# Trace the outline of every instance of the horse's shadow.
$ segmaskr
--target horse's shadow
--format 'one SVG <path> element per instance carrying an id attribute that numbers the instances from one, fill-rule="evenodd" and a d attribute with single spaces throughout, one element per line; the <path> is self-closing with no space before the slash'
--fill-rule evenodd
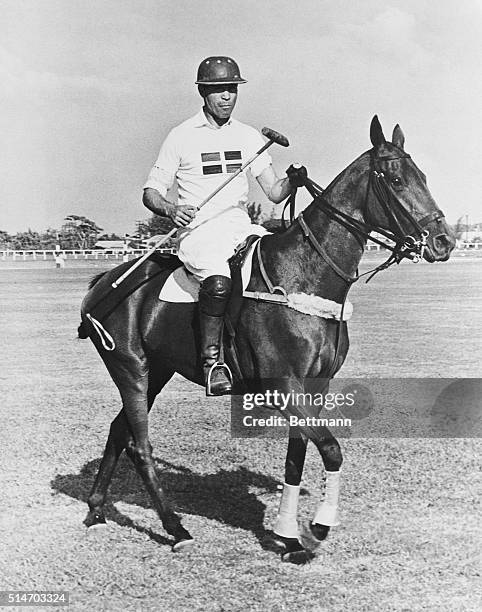
<path id="1" fill-rule="evenodd" d="M 242 467 L 232 470 L 221 469 L 213 474 L 199 474 L 184 466 L 175 464 L 156 458 L 156 468 L 163 487 L 168 495 L 175 510 L 181 513 L 203 516 L 227 525 L 252 532 L 264 548 L 269 548 L 269 537 L 272 532 L 264 528 L 264 518 L 266 506 L 258 497 L 264 495 L 273 496 L 279 489 L 281 483 L 273 477 L 261 474 Z M 120 501 L 145 508 L 152 509 L 152 503 L 144 488 L 143 484 L 128 459 L 124 455 L 120 460 L 115 474 L 109 487 L 108 500 L 105 506 L 105 514 L 106 518 L 122 526 L 127 526 L 147 535 L 160 544 L 172 545 L 172 541 L 149 528 L 139 525 L 134 520 L 117 509 L 114 504 Z M 52 489 L 86 503 L 100 464 L 100 458 L 87 462 L 78 474 L 57 475 L 51 482 Z M 301 495 L 307 495 L 308 491 L 302 488 Z"/>

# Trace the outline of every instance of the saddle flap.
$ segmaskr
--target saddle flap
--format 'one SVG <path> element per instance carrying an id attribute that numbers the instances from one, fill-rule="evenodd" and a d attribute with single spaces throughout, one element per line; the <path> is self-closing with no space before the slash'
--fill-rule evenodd
<path id="1" fill-rule="evenodd" d="M 184 266 L 179 266 L 172 272 L 163 284 L 160 290 L 159 299 L 163 301 L 174 303 L 193 303 L 198 302 L 200 283 L 194 275 L 187 271 Z M 228 310 L 231 312 L 234 303 L 239 301 L 238 310 L 240 305 L 244 288 L 248 285 L 251 275 L 251 256 L 254 245 L 259 236 L 255 235 L 251 235 L 237 248 L 234 255 L 230 258 L 229 262 L 233 284 L 231 298 Z"/>
<path id="2" fill-rule="evenodd" d="M 160 300 L 168 302 L 181 303 L 189 303 L 198 302 L 200 284 L 198 280 L 181 265 L 170 274 L 161 288 L 159 296 Z"/>
<path id="3" fill-rule="evenodd" d="M 255 246 L 260 238 L 258 235 L 249 235 L 246 239 L 236 250 L 235 254 L 231 257 L 229 261 L 231 276 L 233 282 L 231 296 L 227 308 L 225 316 L 226 327 L 232 339 L 234 338 L 235 330 L 240 313 L 244 290 L 249 283 L 251 277 L 252 261 L 252 256 Z"/>

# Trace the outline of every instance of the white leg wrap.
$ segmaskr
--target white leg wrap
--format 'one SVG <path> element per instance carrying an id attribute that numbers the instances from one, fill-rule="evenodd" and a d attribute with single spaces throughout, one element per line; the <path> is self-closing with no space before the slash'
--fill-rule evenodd
<path id="1" fill-rule="evenodd" d="M 340 471 L 332 472 L 326 471 L 326 478 L 325 493 L 323 501 L 319 506 L 313 518 L 312 524 L 318 524 L 332 527 L 337 526 L 340 524 L 338 513 L 338 504 L 340 481 Z"/>
<path id="2" fill-rule="evenodd" d="M 281 498 L 279 510 L 273 531 L 278 535 L 288 538 L 298 538 L 299 535 L 297 519 L 298 497 L 299 499 L 300 486 L 291 485 L 284 483 L 282 496 Z"/>

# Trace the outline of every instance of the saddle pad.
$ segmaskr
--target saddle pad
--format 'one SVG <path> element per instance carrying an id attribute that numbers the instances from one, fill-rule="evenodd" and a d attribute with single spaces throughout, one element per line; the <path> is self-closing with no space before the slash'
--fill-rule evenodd
<path id="1" fill-rule="evenodd" d="M 193 303 L 198 302 L 200 283 L 193 275 L 187 272 L 183 265 L 174 270 L 169 276 L 162 287 L 159 295 L 159 299 L 166 302 L 177 303 Z M 256 240 L 250 247 L 243 263 L 241 272 L 243 287 L 243 291 L 248 286 L 251 276 L 253 252 L 258 240 Z"/>

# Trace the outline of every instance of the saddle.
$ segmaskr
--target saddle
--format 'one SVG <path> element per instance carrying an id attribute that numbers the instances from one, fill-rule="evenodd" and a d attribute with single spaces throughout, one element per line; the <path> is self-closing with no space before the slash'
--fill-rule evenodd
<path id="1" fill-rule="evenodd" d="M 149 259 L 158 264 L 161 270 L 158 280 L 159 288 L 159 300 L 175 303 L 197 303 L 200 283 L 189 271 L 184 268 L 182 263 L 176 256 L 154 253 Z M 250 235 L 236 248 L 235 252 L 228 262 L 230 268 L 232 283 L 232 291 L 226 312 L 230 321 L 235 324 L 239 315 L 243 294 L 243 286 L 248 285 L 251 268 L 250 262 L 246 262 L 247 257 L 253 245 L 260 236 Z M 243 273 L 244 262 L 249 263 Z"/>

